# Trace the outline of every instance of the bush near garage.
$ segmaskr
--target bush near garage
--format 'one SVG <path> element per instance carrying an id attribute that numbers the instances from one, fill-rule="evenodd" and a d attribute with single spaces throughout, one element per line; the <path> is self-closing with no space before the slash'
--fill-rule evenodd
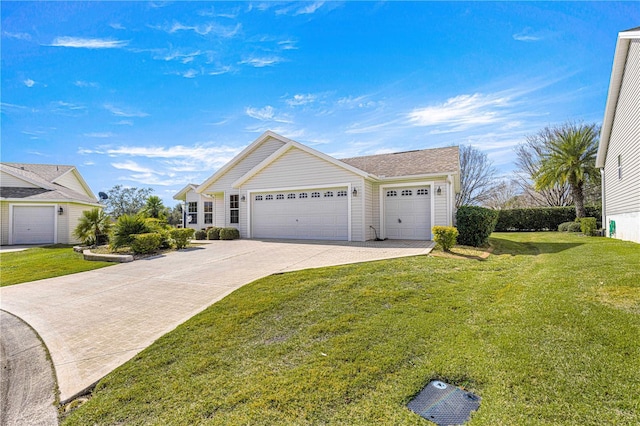
<path id="1" fill-rule="evenodd" d="M 115 250 L 121 247 L 130 246 L 133 241 L 133 235 L 148 233 L 152 231 L 145 221 L 145 219 L 137 215 L 126 215 L 126 214 L 119 217 L 114 225 L 112 234 L 110 240 L 110 245 L 112 250 Z"/>
<path id="2" fill-rule="evenodd" d="M 205 240 L 207 237 L 207 232 L 204 230 L 199 230 L 195 231 L 195 239 L 198 240 Z"/>
<path id="3" fill-rule="evenodd" d="M 240 237 L 239 231 L 237 228 L 231 227 L 221 228 L 219 236 L 221 240 L 230 240 L 239 239 Z"/>
<path id="4" fill-rule="evenodd" d="M 132 242 L 130 247 L 133 252 L 137 254 L 147 254 L 152 253 L 158 250 L 162 243 L 162 238 L 161 234 L 157 233 L 147 233 L 141 234 L 132 235 Z"/>
<path id="5" fill-rule="evenodd" d="M 579 219 L 580 227 L 582 233 L 588 236 L 595 236 L 596 234 L 597 226 L 596 217 L 585 217 Z"/>
<path id="6" fill-rule="evenodd" d="M 173 243 L 176 249 L 183 249 L 187 247 L 192 237 L 193 237 L 194 231 L 192 228 L 179 228 L 177 229 L 173 229 L 170 231 L 170 235 L 173 241 Z"/>
<path id="7" fill-rule="evenodd" d="M 458 230 L 454 227 L 448 226 L 434 226 L 432 229 L 434 240 L 443 250 L 448 252 L 455 245 L 458 234 Z"/>
<path id="8" fill-rule="evenodd" d="M 456 213 L 458 235 L 458 244 L 478 247 L 488 245 L 488 240 L 496 225 L 498 218 L 498 211 L 476 206 L 461 206 Z"/>
<path id="9" fill-rule="evenodd" d="M 563 207 L 528 208 L 500 210 L 498 219 L 495 229 L 496 232 L 528 231 L 552 231 L 557 229 L 562 224 L 574 221 L 575 217 L 575 207 Z M 601 206 L 586 206 L 585 208 L 588 216 L 597 218 L 601 217 Z M 596 227 L 602 226 L 596 218 Z"/>
<path id="10" fill-rule="evenodd" d="M 220 238 L 220 232 L 222 228 L 216 227 L 211 227 L 207 229 L 207 239 L 210 240 L 219 240 Z"/>

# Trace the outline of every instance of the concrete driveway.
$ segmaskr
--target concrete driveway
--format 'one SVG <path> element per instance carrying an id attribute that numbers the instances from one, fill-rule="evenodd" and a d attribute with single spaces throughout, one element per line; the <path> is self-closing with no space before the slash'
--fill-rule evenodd
<path id="1" fill-rule="evenodd" d="M 238 288 L 257 279 L 274 273 L 334 265 L 425 254 L 431 250 L 433 243 L 421 241 L 390 241 L 355 243 L 333 243 L 329 242 L 236 240 L 232 241 L 207 241 L 188 249 L 156 257 L 82 273 L 0 288 L 0 308 L 22 319 L 37 331 L 49 350 L 57 377 L 61 403 L 65 402 L 85 390 L 107 374 L 137 354 L 161 336 Z"/>

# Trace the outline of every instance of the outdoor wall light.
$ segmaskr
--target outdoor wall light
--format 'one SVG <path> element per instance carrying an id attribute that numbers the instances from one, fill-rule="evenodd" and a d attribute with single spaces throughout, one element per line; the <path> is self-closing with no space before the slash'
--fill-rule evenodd
<path id="1" fill-rule="evenodd" d="M 436 191 L 438 196 L 442 194 L 442 191 L 440 185 L 437 189 L 437 191 Z"/>
<path id="2" fill-rule="evenodd" d="M 245 195 L 242 195 L 241 197 L 241 201 L 244 202 L 246 201 L 246 199 Z"/>
<path id="3" fill-rule="evenodd" d="M 58 212 L 59 215 L 63 215 L 64 212 L 63 207 L 59 207 Z"/>
<path id="4" fill-rule="evenodd" d="M 356 188 L 354 188 L 352 192 L 352 194 L 355 198 L 357 196 L 358 192 Z"/>

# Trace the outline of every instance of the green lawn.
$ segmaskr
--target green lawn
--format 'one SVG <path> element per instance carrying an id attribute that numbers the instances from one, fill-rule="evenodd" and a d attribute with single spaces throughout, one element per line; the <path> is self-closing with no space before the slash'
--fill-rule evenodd
<path id="1" fill-rule="evenodd" d="M 111 265 L 114 263 L 85 261 L 82 255 L 73 251 L 72 246 L 59 245 L 32 248 L 19 252 L 8 252 L 0 254 L 0 286 L 6 286 L 81 272 L 100 268 Z"/>
<path id="2" fill-rule="evenodd" d="M 603 238 L 554 233 L 493 234 L 494 252 L 486 261 L 424 256 L 274 275 L 247 285 L 172 331 L 98 383 L 92 399 L 68 417 L 65 424 L 211 424 L 215 425 L 332 424 L 426 425 L 430 423 L 409 411 L 405 404 L 429 381 L 437 378 L 466 388 L 483 397 L 480 409 L 473 416 L 470 425 L 602 425 L 640 425 L 640 245 Z"/>

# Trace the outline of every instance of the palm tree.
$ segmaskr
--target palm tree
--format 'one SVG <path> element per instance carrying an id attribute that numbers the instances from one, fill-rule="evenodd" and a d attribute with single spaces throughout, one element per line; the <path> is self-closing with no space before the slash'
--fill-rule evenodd
<path id="1" fill-rule="evenodd" d="M 78 224 L 72 234 L 79 239 L 85 244 L 90 245 L 98 245 L 108 242 L 108 234 L 112 224 L 109 216 L 100 208 L 95 208 L 91 210 L 83 211 L 82 216 L 78 219 Z"/>
<path id="2" fill-rule="evenodd" d="M 569 184 L 576 211 L 576 217 L 581 218 L 586 216 L 584 205 L 584 185 L 588 180 L 598 182 L 600 178 L 599 170 L 594 166 L 598 147 L 598 136 L 599 130 L 596 124 L 578 125 L 571 123 L 567 123 L 557 128 L 551 129 L 552 135 L 548 142 L 547 151 L 540 157 L 540 166 L 534 177 L 536 189 L 540 190 L 552 188 L 557 185 Z"/>
<path id="3" fill-rule="evenodd" d="M 146 217 L 159 219 L 163 220 L 167 217 L 165 213 L 166 209 L 160 197 L 152 195 L 147 198 L 145 206 L 142 210 L 142 212 Z"/>

